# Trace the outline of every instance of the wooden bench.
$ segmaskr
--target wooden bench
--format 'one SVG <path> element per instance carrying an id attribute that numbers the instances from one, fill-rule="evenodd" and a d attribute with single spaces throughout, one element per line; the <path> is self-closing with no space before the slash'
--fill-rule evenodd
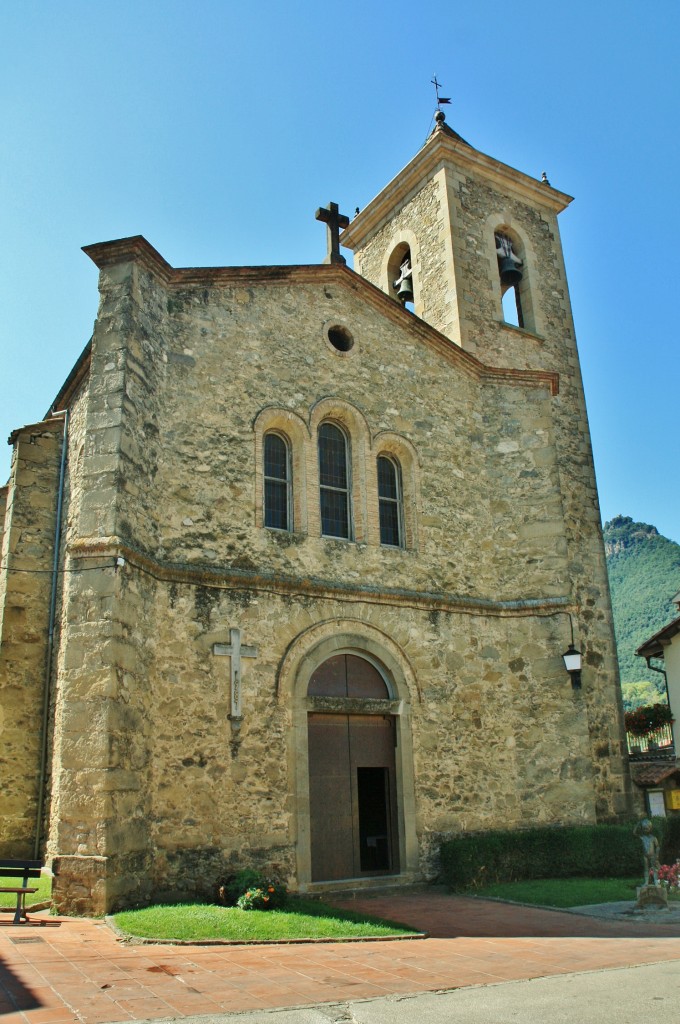
<path id="1" fill-rule="evenodd" d="M 16 908 L 13 923 L 18 924 L 28 920 L 25 908 L 25 899 L 27 894 L 36 893 L 38 886 L 29 887 L 29 879 L 40 878 L 42 865 L 42 861 L 38 860 L 0 860 L 0 880 L 7 878 L 22 878 L 21 886 L 0 886 L 0 893 L 15 893 L 17 898 Z"/>

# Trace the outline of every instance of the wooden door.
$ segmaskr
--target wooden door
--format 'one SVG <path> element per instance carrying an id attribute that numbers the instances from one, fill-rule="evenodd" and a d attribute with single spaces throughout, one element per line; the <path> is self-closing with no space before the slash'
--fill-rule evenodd
<path id="1" fill-rule="evenodd" d="M 308 720 L 309 781 L 312 881 L 353 877 L 354 843 L 353 803 L 351 781 L 348 715 L 309 714 Z"/>
<path id="2" fill-rule="evenodd" d="M 390 715 L 342 714 L 339 706 L 338 713 L 309 713 L 308 719 L 309 783 L 312 881 L 322 881 L 398 872 L 398 845 L 395 759 L 396 719 Z M 384 680 L 370 663 L 354 655 L 339 655 L 330 659 L 315 672 L 310 681 L 308 694 L 357 700 L 364 697 L 381 698 L 389 696 Z"/>

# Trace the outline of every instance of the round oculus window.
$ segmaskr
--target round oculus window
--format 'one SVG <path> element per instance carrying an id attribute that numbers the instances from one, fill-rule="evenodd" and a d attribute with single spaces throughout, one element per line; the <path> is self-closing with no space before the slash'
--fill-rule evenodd
<path id="1" fill-rule="evenodd" d="M 354 344 L 354 339 L 351 333 L 346 327 L 339 325 L 333 325 L 327 329 L 327 334 L 328 340 L 333 347 L 339 352 L 345 353 L 350 351 Z"/>

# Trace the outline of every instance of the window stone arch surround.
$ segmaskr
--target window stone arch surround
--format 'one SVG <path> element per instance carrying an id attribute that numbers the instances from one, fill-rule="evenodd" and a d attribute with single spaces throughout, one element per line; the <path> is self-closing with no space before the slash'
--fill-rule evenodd
<path id="1" fill-rule="evenodd" d="M 319 501 L 319 469 L 317 443 L 318 429 L 322 422 L 330 422 L 340 427 L 348 438 L 348 452 L 349 458 L 351 514 L 353 529 L 351 541 L 364 544 L 368 539 L 367 516 L 367 463 L 371 456 L 370 430 L 366 418 L 358 408 L 339 398 L 326 397 L 319 400 L 312 408 L 310 414 L 306 463 L 309 488 L 308 515 L 308 531 L 311 536 L 321 537 L 321 521 Z M 348 543 L 343 539 L 338 539 L 340 543 Z"/>
<path id="2" fill-rule="evenodd" d="M 396 719 L 398 738 L 396 753 L 399 841 L 401 874 L 416 876 L 419 869 L 416 816 L 411 710 L 413 695 L 421 701 L 414 671 L 404 652 L 395 641 L 377 627 L 357 619 L 339 618 L 325 620 L 308 627 L 293 640 L 282 660 L 277 674 L 276 701 L 286 708 L 290 717 L 289 741 L 287 753 L 289 776 L 293 783 L 292 826 L 296 838 L 298 890 L 308 891 L 311 881 L 310 808 L 307 715 L 314 705 L 314 699 L 307 696 L 308 685 L 314 671 L 334 654 L 349 653 L 362 657 L 378 666 L 394 697 L 392 712 Z"/>
<path id="3" fill-rule="evenodd" d="M 521 330 L 531 335 L 542 337 L 544 332 L 544 325 L 538 297 L 538 283 L 540 279 L 540 272 L 534 248 L 526 232 L 518 222 L 517 218 L 506 209 L 489 215 L 486 219 L 484 227 L 484 245 L 489 255 L 490 277 L 498 318 L 502 326 L 508 326 L 513 330 Z M 525 325 L 522 329 L 505 324 L 502 312 L 502 298 L 496 251 L 495 232 L 507 234 L 516 246 L 518 255 L 524 260 L 523 277 L 520 286 L 520 295 Z"/>
<path id="4" fill-rule="evenodd" d="M 377 474 L 377 456 L 383 453 L 397 460 L 401 471 L 404 529 L 404 547 L 384 550 L 411 551 L 417 549 L 420 482 L 420 461 L 416 448 L 407 437 L 392 431 L 383 431 L 373 434 L 364 413 L 354 405 L 340 398 L 325 396 L 312 406 L 307 423 L 298 413 L 272 405 L 262 409 L 254 419 L 255 481 L 254 496 L 255 526 L 264 527 L 264 436 L 269 433 L 280 434 L 289 444 L 292 478 L 292 533 L 321 538 L 317 431 L 322 422 L 330 422 L 340 427 L 347 437 L 349 461 L 353 531 L 351 540 L 340 538 L 323 538 L 340 543 L 366 543 L 380 548 L 379 504 Z"/>
<path id="5" fill-rule="evenodd" d="M 379 504 L 377 481 L 377 458 L 382 455 L 390 456 L 398 462 L 401 472 L 404 538 L 403 549 L 411 550 L 417 548 L 418 496 L 420 492 L 420 466 L 416 447 L 405 437 L 395 432 L 381 431 L 373 437 L 372 445 L 374 458 L 372 491 L 370 495 L 369 522 L 372 528 L 369 533 L 369 542 L 380 545 Z"/>
<path id="6" fill-rule="evenodd" d="M 306 474 L 306 461 L 305 454 L 309 444 L 309 430 L 303 419 L 294 412 L 276 407 L 266 407 L 259 412 L 253 424 L 255 449 L 255 483 L 254 506 L 256 527 L 264 527 L 264 436 L 269 433 L 279 434 L 288 442 L 292 475 L 292 499 L 291 503 L 292 519 L 290 532 L 306 533 L 308 528 Z"/>
<path id="7" fill-rule="evenodd" d="M 380 287 L 388 295 L 397 302 L 396 293 L 393 287 L 393 282 L 399 275 L 399 264 L 398 253 L 403 254 L 407 248 L 410 252 L 413 273 L 414 299 L 414 311 L 417 316 L 422 317 L 424 308 L 421 283 L 421 270 L 420 247 L 416 234 L 409 228 L 400 228 L 390 237 L 384 253 L 380 273 Z"/>

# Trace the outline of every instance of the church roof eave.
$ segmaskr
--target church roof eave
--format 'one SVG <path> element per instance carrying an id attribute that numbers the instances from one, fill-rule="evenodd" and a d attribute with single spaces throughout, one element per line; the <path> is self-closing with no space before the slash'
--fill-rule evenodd
<path id="1" fill-rule="evenodd" d="M 524 370 L 488 366 L 411 312 L 405 310 L 393 299 L 353 270 L 342 264 L 184 268 L 173 268 L 142 235 L 83 247 L 83 251 L 101 268 L 127 262 L 138 262 L 169 288 L 179 288 L 192 286 L 265 285 L 271 286 L 335 281 L 359 293 L 364 300 L 386 317 L 417 336 L 423 342 L 437 351 L 467 374 L 485 382 L 507 383 L 518 386 L 547 387 L 553 396 L 559 392 L 559 374 L 550 371 Z"/>
<path id="2" fill-rule="evenodd" d="M 532 205 L 541 205 L 554 214 L 561 213 L 574 198 L 545 183 L 477 150 L 451 129 L 447 131 L 438 126 L 415 156 L 350 223 L 340 236 L 340 244 L 354 251 L 362 246 L 365 240 L 372 235 L 419 184 L 427 175 L 432 176 L 447 159 L 453 160 L 463 168 L 492 180 L 530 201 Z"/>
<path id="3" fill-rule="evenodd" d="M 92 344 L 92 338 L 90 338 L 65 380 L 45 416 L 46 420 L 60 411 L 69 408 L 72 400 L 89 369 Z"/>

